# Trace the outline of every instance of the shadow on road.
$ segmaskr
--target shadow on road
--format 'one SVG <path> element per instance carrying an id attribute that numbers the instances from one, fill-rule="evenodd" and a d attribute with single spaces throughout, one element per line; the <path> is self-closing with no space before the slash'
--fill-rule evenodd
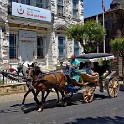
<path id="1" fill-rule="evenodd" d="M 0 113 L 11 113 L 20 112 L 20 104 L 17 104 L 13 105 L 5 109 L 0 110 Z"/>
<path id="2" fill-rule="evenodd" d="M 102 117 L 92 118 L 93 117 L 82 118 L 76 119 L 75 122 L 64 123 L 67 124 L 92 124 L 90 123 L 95 124 L 124 124 L 124 117 L 114 116 L 116 117 L 110 118 L 112 117 L 108 117 L 104 116 L 106 117 Z"/>
<path id="3" fill-rule="evenodd" d="M 84 104 L 85 104 L 83 101 L 82 93 L 77 93 L 75 94 L 74 94 L 72 98 L 67 100 L 67 106 L 77 105 L 81 103 Z M 53 100 L 46 100 L 45 106 L 45 110 L 46 109 L 57 107 L 63 107 L 63 105 L 61 101 L 58 105 L 56 102 L 56 99 L 51 99 Z M 28 104 L 25 105 L 24 113 L 29 113 L 30 112 L 39 109 L 32 103 Z M 94 99 L 95 100 L 102 100 L 110 97 L 100 94 L 95 94 Z"/>
<path id="4" fill-rule="evenodd" d="M 77 105 L 81 103 L 84 104 L 83 97 L 82 98 L 82 93 L 75 93 L 72 97 L 72 98 L 67 100 L 67 106 Z M 0 113 L 6 113 L 17 112 L 21 111 L 21 104 L 16 104 L 14 105 L 13 105 L 4 110 L 5 109 L 1 110 L 0 109 Z M 45 110 L 46 109 L 57 107 L 63 107 L 63 105 L 61 101 L 58 105 L 56 102 L 56 99 L 51 99 L 53 100 L 46 100 L 45 106 Z M 24 113 L 28 113 L 33 111 L 37 111 L 38 109 L 38 108 L 35 103 L 34 101 L 33 103 L 31 103 L 25 104 L 25 106 L 23 110 Z M 102 94 L 95 94 L 94 96 L 94 100 L 101 100 L 106 99 L 109 97 Z"/>
<path id="5" fill-rule="evenodd" d="M 121 85 L 120 87 L 120 91 L 124 92 L 124 85 Z"/>

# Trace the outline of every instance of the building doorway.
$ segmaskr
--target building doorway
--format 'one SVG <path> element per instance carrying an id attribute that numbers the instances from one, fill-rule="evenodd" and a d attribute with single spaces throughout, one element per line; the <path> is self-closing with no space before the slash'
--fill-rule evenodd
<path id="1" fill-rule="evenodd" d="M 25 62 L 29 62 L 33 61 L 33 42 L 29 41 L 22 41 L 21 44 L 21 51 L 20 52 L 21 60 Z"/>

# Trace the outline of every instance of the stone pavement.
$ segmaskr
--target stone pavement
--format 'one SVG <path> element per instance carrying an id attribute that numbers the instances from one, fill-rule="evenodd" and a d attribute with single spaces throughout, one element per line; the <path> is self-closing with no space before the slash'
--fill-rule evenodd
<path id="1" fill-rule="evenodd" d="M 12 94 L 8 95 L 0 96 L 0 103 L 8 102 L 12 101 L 23 100 L 24 94 L 26 93 L 19 93 L 15 94 Z M 29 93 L 29 94 L 26 99 L 33 99 L 33 97 L 32 93 Z M 123 85 L 124 86 L 122 81 L 119 81 L 120 85 Z M 56 93 L 52 92 L 51 91 L 50 95 L 54 95 Z M 39 96 L 40 98 L 40 93 Z"/>

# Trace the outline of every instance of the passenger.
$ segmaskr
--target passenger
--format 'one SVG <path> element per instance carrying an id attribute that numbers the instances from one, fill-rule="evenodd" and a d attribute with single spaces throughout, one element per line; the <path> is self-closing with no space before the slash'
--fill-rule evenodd
<path id="1" fill-rule="evenodd" d="M 93 76 L 94 75 L 98 75 L 98 73 L 93 71 L 91 68 L 91 62 L 86 62 L 84 67 L 82 69 L 83 71 L 84 69 L 86 73 Z"/>
<path id="2" fill-rule="evenodd" d="M 99 82 L 100 88 L 100 92 L 103 92 L 103 84 L 102 80 L 106 78 L 110 73 L 111 71 L 110 67 L 107 62 L 107 61 L 104 60 L 102 63 L 102 66 L 100 68 L 100 73 Z"/>
<path id="3" fill-rule="evenodd" d="M 99 75 L 100 73 L 100 67 L 98 62 L 94 62 L 93 71 L 98 73 Z"/>
<path id="4" fill-rule="evenodd" d="M 80 65 L 79 70 L 81 70 L 85 65 L 85 63 L 84 62 L 80 62 Z"/>
<path id="5" fill-rule="evenodd" d="M 86 62 L 84 67 L 82 69 L 83 72 L 87 72 L 85 73 L 87 74 L 81 73 L 82 80 L 84 80 L 84 82 L 94 82 L 98 83 L 99 74 L 98 73 L 93 71 L 91 68 L 91 62 Z"/>
<path id="6" fill-rule="evenodd" d="M 80 63 L 75 57 L 75 55 L 73 55 L 72 54 L 70 63 L 68 63 L 66 64 L 66 68 L 65 73 L 69 75 L 70 76 L 78 70 L 79 70 Z"/>
<path id="7" fill-rule="evenodd" d="M 110 67 L 107 62 L 107 61 L 104 60 L 101 67 L 100 72 L 100 78 L 105 78 L 109 75 L 111 71 Z"/>

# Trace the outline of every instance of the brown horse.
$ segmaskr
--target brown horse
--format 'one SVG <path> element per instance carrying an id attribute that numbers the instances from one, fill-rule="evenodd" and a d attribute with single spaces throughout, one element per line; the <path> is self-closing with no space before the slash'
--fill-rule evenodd
<path id="1" fill-rule="evenodd" d="M 36 70 L 36 66 L 32 66 L 34 67 L 29 67 L 28 71 L 28 75 L 27 80 L 33 80 L 33 84 L 36 90 L 36 94 L 38 94 L 41 90 L 42 94 L 42 105 L 40 107 L 38 111 L 42 111 L 44 109 L 45 101 L 46 97 L 44 96 L 45 92 L 46 91 L 47 91 L 52 88 L 57 89 L 62 95 L 62 99 L 63 105 L 66 105 L 66 101 L 64 93 L 64 91 L 66 91 L 65 85 L 67 81 L 67 76 L 63 73 L 59 72 L 47 74 L 42 76 L 42 80 L 38 81 L 37 82 L 38 78 L 38 74 Z"/>

